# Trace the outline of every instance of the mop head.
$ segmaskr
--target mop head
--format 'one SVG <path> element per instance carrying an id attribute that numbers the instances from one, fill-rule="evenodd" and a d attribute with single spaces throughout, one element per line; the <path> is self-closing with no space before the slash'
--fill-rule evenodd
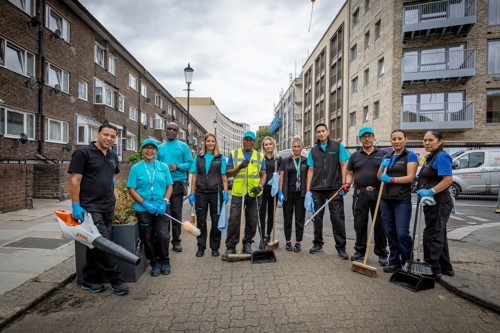
<path id="1" fill-rule="evenodd" d="M 377 276 L 377 268 L 357 262 L 353 262 L 353 264 L 351 270 L 358 273 L 374 278 L 378 277 Z"/>
<path id="2" fill-rule="evenodd" d="M 197 237 L 197 235 L 198 237 L 201 233 L 200 229 L 196 228 L 194 225 L 189 222 L 183 222 L 182 224 L 182 228 L 187 232 Z"/>

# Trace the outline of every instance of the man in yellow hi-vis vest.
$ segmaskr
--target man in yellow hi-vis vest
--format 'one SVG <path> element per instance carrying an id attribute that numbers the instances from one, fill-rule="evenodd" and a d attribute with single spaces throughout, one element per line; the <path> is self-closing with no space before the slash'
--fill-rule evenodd
<path id="1" fill-rule="evenodd" d="M 237 245 L 239 241 L 240 225 L 243 190 L 245 187 L 245 231 L 243 241 L 243 253 L 252 254 L 252 249 L 251 245 L 257 229 L 257 210 L 256 195 L 260 206 L 262 190 L 266 180 L 265 163 L 263 160 L 264 154 L 253 150 L 255 139 L 255 133 L 248 131 L 243 135 L 243 149 L 232 151 L 228 159 L 226 173 L 227 177 L 233 177 L 232 197 L 231 202 L 230 214 L 228 222 L 228 234 L 226 240 L 226 245 L 227 251 L 222 256 L 222 260 L 227 260 L 228 254 L 235 254 Z M 246 178 L 244 175 L 246 167 Z"/>

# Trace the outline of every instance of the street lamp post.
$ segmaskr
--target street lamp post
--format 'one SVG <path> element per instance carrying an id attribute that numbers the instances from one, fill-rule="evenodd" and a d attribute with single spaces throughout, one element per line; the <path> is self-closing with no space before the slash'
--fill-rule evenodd
<path id="1" fill-rule="evenodd" d="M 224 142 L 224 152 L 225 156 L 227 156 L 226 149 L 226 137 L 227 139 L 226 135 L 223 136 Z"/>
<path id="2" fill-rule="evenodd" d="M 188 62 L 188 67 L 184 68 L 185 78 L 188 88 L 183 90 L 187 91 L 187 124 L 186 126 L 188 134 L 187 133 L 187 138 L 186 142 L 189 147 L 189 134 L 190 136 L 189 129 L 189 107 L 190 91 L 194 91 L 190 89 L 190 85 L 192 82 L 192 78 L 194 70 L 195 69 L 191 68 L 189 63 Z"/>
<path id="3" fill-rule="evenodd" d="M 216 120 L 213 121 L 213 126 L 215 131 L 214 135 L 215 133 L 215 137 L 217 137 L 216 133 L 218 124 Z"/>

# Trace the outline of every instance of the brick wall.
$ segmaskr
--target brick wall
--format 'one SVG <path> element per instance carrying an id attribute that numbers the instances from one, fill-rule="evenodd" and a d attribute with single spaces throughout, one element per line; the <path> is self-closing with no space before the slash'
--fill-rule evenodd
<path id="1" fill-rule="evenodd" d="M 26 164 L 0 164 L 0 212 L 4 212 L 21 209 L 29 208 L 33 208 L 33 175 L 34 165 Z"/>
<path id="2" fill-rule="evenodd" d="M 71 175 L 67 173 L 69 164 L 64 164 L 46 165 L 38 164 L 34 166 L 33 189 L 33 198 L 38 199 L 57 199 L 61 201 L 70 198 L 70 181 Z"/>

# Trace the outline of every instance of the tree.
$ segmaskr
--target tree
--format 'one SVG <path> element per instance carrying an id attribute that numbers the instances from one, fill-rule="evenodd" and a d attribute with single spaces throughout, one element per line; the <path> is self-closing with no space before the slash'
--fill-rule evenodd
<path id="1" fill-rule="evenodd" d="M 254 143 L 253 149 L 257 150 L 257 151 L 261 149 L 262 142 L 266 136 L 268 136 L 272 137 L 269 126 L 267 126 L 257 131 L 256 136 L 255 145 Z"/>

